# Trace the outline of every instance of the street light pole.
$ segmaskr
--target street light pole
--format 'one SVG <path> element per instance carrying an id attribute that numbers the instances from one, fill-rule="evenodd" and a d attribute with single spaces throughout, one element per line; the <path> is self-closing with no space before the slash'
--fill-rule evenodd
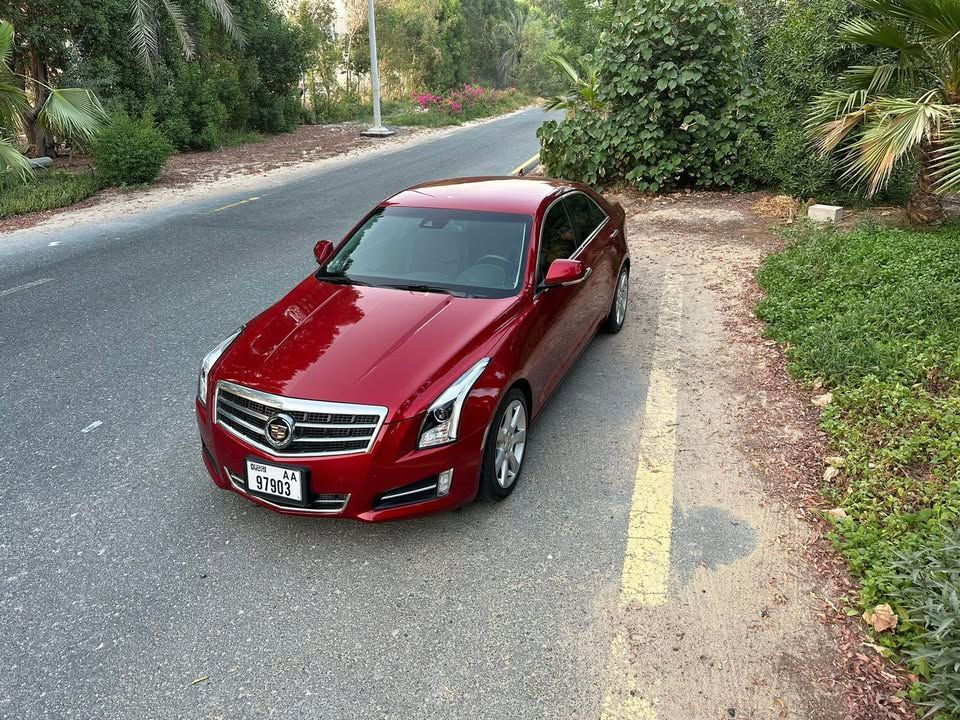
<path id="1" fill-rule="evenodd" d="M 374 0 L 368 0 L 368 30 L 369 38 L 372 97 L 374 120 L 374 126 L 361 133 L 367 136 L 384 137 L 394 134 L 393 131 L 381 125 L 380 84 L 378 65 L 375 22 L 375 15 Z"/>

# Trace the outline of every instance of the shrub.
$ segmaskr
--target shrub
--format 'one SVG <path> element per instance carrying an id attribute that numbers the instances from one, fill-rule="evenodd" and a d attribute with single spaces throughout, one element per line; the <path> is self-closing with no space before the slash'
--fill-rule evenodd
<path id="1" fill-rule="evenodd" d="M 803 128 L 811 100 L 833 84 L 835 77 L 858 59 L 865 59 L 863 51 L 839 39 L 838 30 L 840 23 L 855 14 L 853 0 L 793 0 L 787 4 L 785 13 L 769 28 L 763 46 L 758 50 L 762 89 L 755 120 L 759 139 L 750 145 L 747 160 L 751 173 L 761 184 L 777 186 L 787 193 L 799 197 L 818 197 L 822 199 L 846 199 L 831 160 L 818 158 L 812 151 Z"/>
<path id="2" fill-rule="evenodd" d="M 150 118 L 132 119 L 124 113 L 112 116 L 110 123 L 103 129 L 93 145 L 92 153 L 97 175 L 103 184 L 110 186 L 145 184 L 157 178 L 172 150 L 170 143 L 154 126 Z"/>
<path id="3" fill-rule="evenodd" d="M 862 203 L 862 198 L 849 190 L 840 180 L 840 173 L 832 159 L 816 157 L 804 128 L 812 100 L 825 90 L 834 86 L 836 77 L 851 65 L 875 63 L 879 58 L 877 53 L 842 40 L 838 33 L 839 25 L 862 11 L 854 0 L 791 0 L 784 6 L 753 2 L 747 4 L 748 21 L 755 27 L 764 26 L 764 30 L 754 49 L 753 69 L 759 77 L 761 86 L 754 119 L 755 133 L 745 147 L 743 157 L 749 176 L 758 185 L 776 187 L 789 195 L 846 205 Z M 915 167 L 898 171 L 882 199 L 895 201 L 906 200 L 912 186 Z"/>
<path id="4" fill-rule="evenodd" d="M 220 99 L 221 86 L 219 73 L 192 63 L 179 63 L 171 79 L 158 94 L 155 106 L 155 117 L 158 127 L 170 142 L 180 151 L 213 149 L 219 145 L 220 137 L 229 117 L 227 106 Z"/>
<path id="5" fill-rule="evenodd" d="M 739 29 L 737 10 L 723 0 L 633 0 L 620 5 L 611 28 L 601 36 L 597 52 L 601 99 L 608 111 L 579 112 L 560 123 L 548 122 L 538 132 L 542 146 L 542 156 L 551 173 L 596 185 L 624 178 L 641 190 L 655 191 L 680 185 L 729 186 L 737 182 L 743 171 L 737 155 L 748 133 L 751 94 L 745 80 L 745 46 Z"/>
<path id="6" fill-rule="evenodd" d="M 60 171 L 38 173 L 31 182 L 0 189 L 0 219 L 31 212 L 45 211 L 74 204 L 94 194 L 101 187 L 94 175 L 90 173 L 76 174 Z"/>
<path id="7" fill-rule="evenodd" d="M 861 582 L 860 601 L 863 608 L 889 602 L 903 621 L 894 633 L 877 634 L 875 644 L 905 654 L 925 681 L 918 694 L 933 703 L 937 718 L 957 717 L 960 677 L 953 663 L 960 662 L 960 617 L 957 606 L 960 511 L 960 229 L 926 232 L 865 228 L 850 232 L 801 228 L 788 233 L 789 249 L 768 259 L 758 278 L 767 295 L 757 308 L 770 336 L 788 345 L 791 371 L 805 379 L 821 378 L 834 394 L 821 419 L 841 472 L 822 489 L 830 504 L 843 509 L 848 517 L 836 520 L 831 536 Z"/>
<path id="8" fill-rule="evenodd" d="M 385 122 L 392 125 L 411 126 L 433 126 L 455 125 L 469 120 L 486 117 L 516 110 L 529 102 L 529 98 L 514 88 L 509 88 L 502 90 L 485 88 L 478 85 L 467 84 L 460 88 L 453 88 L 440 95 L 423 92 L 412 93 L 412 102 L 384 108 Z"/>
<path id="9" fill-rule="evenodd" d="M 938 717 L 955 718 L 960 717 L 960 531 L 952 529 L 943 544 L 905 555 L 898 565 L 899 579 L 906 588 L 904 595 L 904 609 L 908 617 L 919 625 L 920 630 L 914 646 L 907 652 L 915 669 L 925 680 L 924 695 L 931 714 Z"/>

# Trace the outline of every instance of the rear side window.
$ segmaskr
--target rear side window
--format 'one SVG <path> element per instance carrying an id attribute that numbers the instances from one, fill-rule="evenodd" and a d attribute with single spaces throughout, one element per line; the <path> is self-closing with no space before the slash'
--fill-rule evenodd
<path id="1" fill-rule="evenodd" d="M 554 260 L 570 258 L 577 248 L 577 237 L 563 202 L 554 204 L 547 214 L 542 225 L 538 266 L 538 282 L 543 280 L 546 275 L 547 269 Z"/>
<path id="2" fill-rule="evenodd" d="M 607 218 L 603 210 L 591 199 L 583 193 L 577 192 L 564 197 L 563 203 L 567 206 L 569 215 L 576 230 L 581 243 L 587 240 Z"/>

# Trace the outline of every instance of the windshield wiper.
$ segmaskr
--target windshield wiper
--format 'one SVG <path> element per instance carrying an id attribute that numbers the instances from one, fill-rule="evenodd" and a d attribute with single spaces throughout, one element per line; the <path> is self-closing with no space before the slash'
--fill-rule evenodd
<path id="1" fill-rule="evenodd" d="M 335 284 L 342 284 L 362 286 L 370 286 L 370 283 L 364 282 L 350 277 L 344 274 L 333 274 L 317 273 L 316 277 L 321 280 Z"/>
<path id="2" fill-rule="evenodd" d="M 466 293 L 448 288 L 426 284 L 412 283 L 408 284 L 387 284 L 380 286 L 388 288 L 421 292 L 433 292 L 446 294 L 457 297 L 467 297 Z"/>

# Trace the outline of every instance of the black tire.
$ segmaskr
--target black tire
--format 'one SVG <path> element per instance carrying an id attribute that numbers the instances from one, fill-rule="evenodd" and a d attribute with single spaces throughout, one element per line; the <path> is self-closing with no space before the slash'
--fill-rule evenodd
<path id="1" fill-rule="evenodd" d="M 623 326 L 626 318 L 628 306 L 629 294 L 629 266 L 625 265 L 622 269 L 618 277 L 614 295 L 608 315 L 602 326 L 603 333 L 614 334 L 619 333 Z M 625 295 L 623 299 L 623 309 L 621 314 L 618 314 L 618 298 L 620 297 L 621 285 L 622 284 Z"/>
<path id="2" fill-rule="evenodd" d="M 486 501 L 501 501 L 510 495 L 520 479 L 526 454 L 526 435 L 529 430 L 529 409 L 526 397 L 520 389 L 513 388 L 505 396 L 499 405 L 487 434 L 487 439 L 484 447 L 478 495 Z M 523 411 L 524 444 L 521 449 L 519 463 L 513 476 L 506 485 L 497 478 L 503 474 L 498 470 L 497 447 L 501 426 L 508 411 L 515 407 L 518 402 Z"/>

